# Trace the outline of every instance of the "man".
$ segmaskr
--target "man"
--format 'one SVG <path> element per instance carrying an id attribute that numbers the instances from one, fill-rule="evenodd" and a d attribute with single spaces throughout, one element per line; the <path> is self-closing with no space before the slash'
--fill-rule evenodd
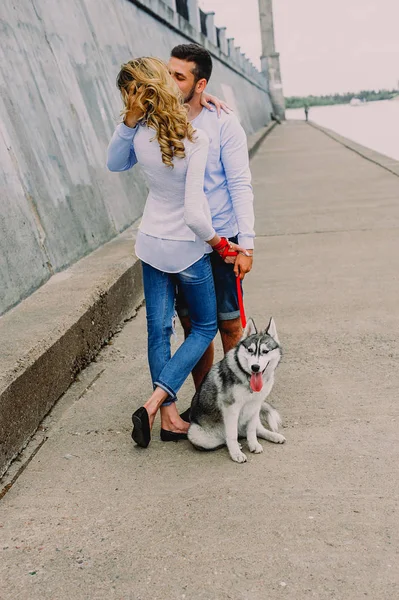
<path id="1" fill-rule="evenodd" d="M 211 140 L 205 174 L 204 188 L 211 210 L 213 226 L 219 235 L 237 243 L 247 250 L 247 255 L 239 254 L 233 264 L 225 264 L 215 252 L 211 256 L 218 307 L 218 325 L 225 354 L 234 347 L 242 336 L 242 330 L 236 288 L 236 275 L 242 280 L 252 267 L 254 242 L 254 224 L 253 197 L 246 135 L 236 116 L 231 113 L 222 112 L 220 116 L 215 112 L 203 107 L 202 102 L 217 100 L 204 93 L 212 71 L 212 60 L 208 51 L 198 44 L 183 44 L 173 48 L 168 66 L 171 74 L 179 87 L 189 108 L 189 118 L 195 128 L 203 129 Z M 197 389 L 213 363 L 214 349 L 212 343 L 193 371 L 193 379 Z M 183 299 L 180 293 L 177 302 L 177 310 L 186 335 L 190 329 L 190 320 Z"/>

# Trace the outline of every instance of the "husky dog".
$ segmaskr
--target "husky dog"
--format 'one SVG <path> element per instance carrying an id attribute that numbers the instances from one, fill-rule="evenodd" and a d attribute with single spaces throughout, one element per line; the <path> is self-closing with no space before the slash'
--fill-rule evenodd
<path id="1" fill-rule="evenodd" d="M 281 358 L 281 350 L 274 321 L 272 318 L 266 330 L 258 333 L 253 320 L 249 319 L 242 338 L 235 348 L 228 352 L 222 360 L 213 366 L 193 398 L 190 411 L 191 423 L 188 433 L 188 438 L 195 447 L 206 450 L 212 450 L 227 445 L 232 460 L 241 464 L 247 460 L 238 441 L 238 437 L 246 437 L 250 452 L 260 453 L 264 450 L 257 437 L 276 443 L 285 443 L 285 437 L 277 432 L 281 421 L 279 413 L 265 401 L 274 384 L 274 372 Z M 260 416 L 266 416 L 271 432 L 261 424 Z"/>

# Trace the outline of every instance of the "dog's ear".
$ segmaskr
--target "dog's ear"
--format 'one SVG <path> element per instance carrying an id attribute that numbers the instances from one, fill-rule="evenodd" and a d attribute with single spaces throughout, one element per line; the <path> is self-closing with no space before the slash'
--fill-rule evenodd
<path id="1" fill-rule="evenodd" d="M 251 335 L 258 333 L 254 322 L 251 317 L 248 320 L 241 339 L 244 339 Z"/>
<path id="2" fill-rule="evenodd" d="M 272 316 L 266 329 L 266 334 L 267 334 L 273 338 L 278 344 L 280 343 L 279 340 L 275 323 L 275 322 Z"/>

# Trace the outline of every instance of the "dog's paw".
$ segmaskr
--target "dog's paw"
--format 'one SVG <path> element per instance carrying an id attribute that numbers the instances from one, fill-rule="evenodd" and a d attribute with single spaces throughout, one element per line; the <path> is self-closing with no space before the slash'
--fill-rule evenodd
<path id="1" fill-rule="evenodd" d="M 286 438 L 282 435 L 278 433 L 273 433 L 271 438 L 270 441 L 274 442 L 272 443 L 277 443 L 281 444 L 285 442 L 286 440 Z"/>
<path id="2" fill-rule="evenodd" d="M 243 463 L 247 461 L 247 458 L 245 454 L 240 450 L 237 451 L 231 452 L 230 451 L 230 455 L 232 459 L 232 460 L 238 463 Z"/>
<path id="3" fill-rule="evenodd" d="M 254 443 L 256 444 L 250 444 L 248 445 L 250 452 L 259 454 L 263 452 L 263 448 L 261 444 L 258 442 Z"/>

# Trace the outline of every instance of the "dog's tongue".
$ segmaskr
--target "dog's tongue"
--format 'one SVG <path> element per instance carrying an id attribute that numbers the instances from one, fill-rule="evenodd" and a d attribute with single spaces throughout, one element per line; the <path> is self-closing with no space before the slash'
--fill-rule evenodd
<path id="1" fill-rule="evenodd" d="M 263 384 L 262 374 L 263 373 L 259 372 L 257 373 L 253 373 L 251 376 L 250 381 L 250 385 L 251 389 L 255 392 L 258 392 L 262 390 Z"/>

